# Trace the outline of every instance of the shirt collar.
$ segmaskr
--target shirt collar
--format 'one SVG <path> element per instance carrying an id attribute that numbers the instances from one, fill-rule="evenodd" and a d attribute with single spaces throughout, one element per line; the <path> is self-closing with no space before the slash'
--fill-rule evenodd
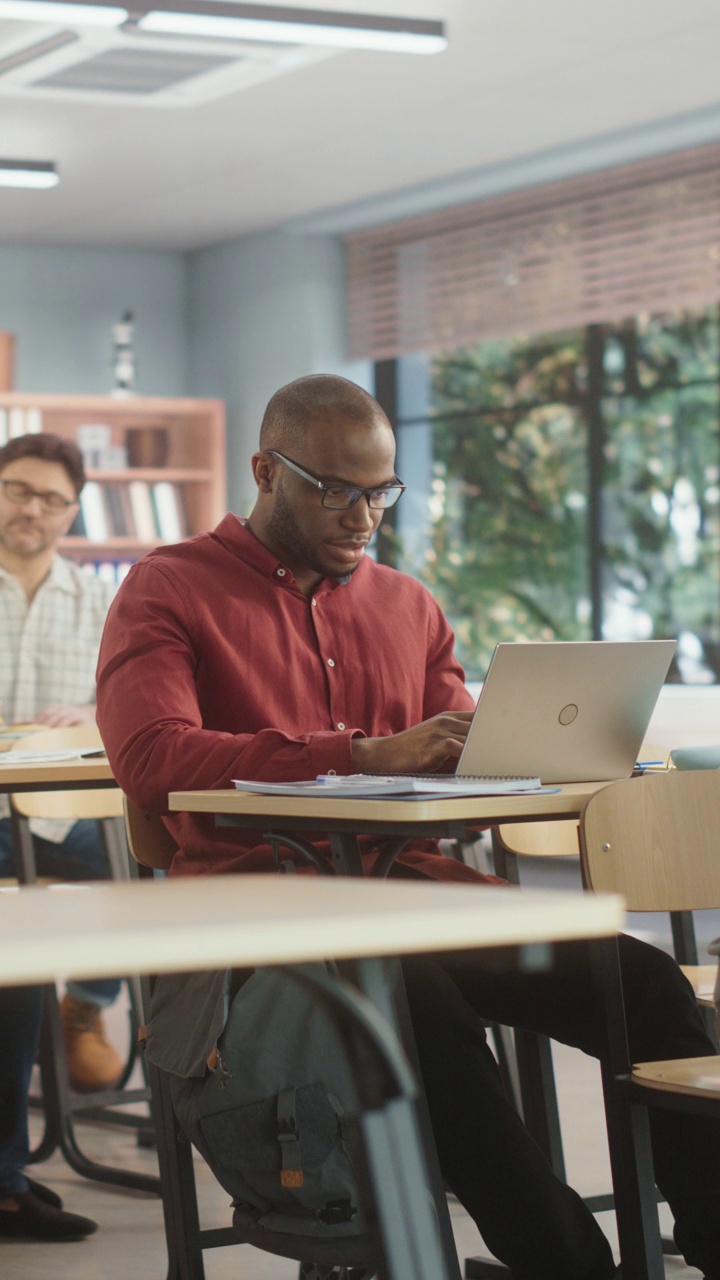
<path id="1" fill-rule="evenodd" d="M 283 586 L 297 585 L 292 574 L 275 555 L 263 545 L 246 524 L 246 520 L 231 513 L 226 515 L 214 531 L 214 535 L 232 554 L 237 556 L 268 578 Z M 318 587 L 318 591 L 331 590 L 349 583 L 354 574 L 349 574 L 340 579 L 323 579 Z"/>
<path id="2" fill-rule="evenodd" d="M 49 573 L 37 590 L 52 589 L 61 590 L 73 595 L 78 595 L 78 582 L 73 574 L 71 564 L 62 557 L 56 555 L 53 559 Z M 9 585 L 16 584 L 17 580 L 12 573 L 0 566 L 0 581 Z"/>

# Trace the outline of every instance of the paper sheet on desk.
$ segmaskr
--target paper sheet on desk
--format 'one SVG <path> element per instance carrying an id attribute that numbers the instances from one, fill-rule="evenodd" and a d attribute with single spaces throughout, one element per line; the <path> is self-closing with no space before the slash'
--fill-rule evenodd
<path id="1" fill-rule="evenodd" d="M 0 767 L 7 765 L 19 765 L 35 763 L 56 762 L 75 760 L 81 758 L 91 758 L 105 756 L 104 748 L 93 747 L 95 748 L 66 748 L 53 751 L 31 750 L 24 751 L 9 750 L 0 754 Z"/>

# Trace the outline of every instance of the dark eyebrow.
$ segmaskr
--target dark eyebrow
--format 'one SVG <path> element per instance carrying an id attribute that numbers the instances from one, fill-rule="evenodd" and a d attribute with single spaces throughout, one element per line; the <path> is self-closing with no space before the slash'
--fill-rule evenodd
<path id="1" fill-rule="evenodd" d="M 361 489 L 366 488 L 374 490 L 390 487 L 401 483 L 396 474 L 392 478 L 371 486 L 362 486 L 353 481 L 337 476 L 332 476 L 327 478 L 322 476 L 319 478 L 324 485 L 336 485 L 351 488 Z"/>

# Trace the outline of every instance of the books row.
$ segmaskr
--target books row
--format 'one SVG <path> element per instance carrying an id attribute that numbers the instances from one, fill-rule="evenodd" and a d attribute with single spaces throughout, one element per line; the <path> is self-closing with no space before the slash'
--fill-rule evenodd
<path id="1" fill-rule="evenodd" d="M 87 481 L 80 496 L 80 510 L 70 530 L 71 535 L 85 537 L 95 543 L 102 543 L 113 537 L 127 537 L 150 543 L 160 540 L 167 542 L 178 542 L 189 534 L 181 487 L 166 480 L 152 484 L 145 481 L 137 480 L 118 484 Z"/>
<path id="2" fill-rule="evenodd" d="M 38 434 L 42 432 L 42 414 L 39 408 L 26 408 L 15 406 L 9 409 L 0 406 L 0 448 L 11 439 L 28 434 Z"/>
<path id="3" fill-rule="evenodd" d="M 103 581 L 119 585 L 136 562 L 132 560 L 120 561 L 108 561 L 83 561 L 80 566 L 84 574 L 96 577 Z"/>

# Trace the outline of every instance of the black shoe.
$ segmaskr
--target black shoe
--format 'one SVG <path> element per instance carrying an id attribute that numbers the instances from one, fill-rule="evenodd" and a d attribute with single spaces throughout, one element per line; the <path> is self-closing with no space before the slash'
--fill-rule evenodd
<path id="1" fill-rule="evenodd" d="M 11 1238 L 32 1240 L 57 1241 L 77 1240 L 92 1234 L 97 1230 L 97 1224 L 93 1220 L 60 1210 L 28 1191 L 11 1197 L 20 1205 L 18 1210 L 0 1210 L 0 1238 Z"/>
<path id="2" fill-rule="evenodd" d="M 28 1188 L 36 1198 L 49 1205 L 59 1210 L 63 1207 L 61 1199 L 59 1195 L 49 1188 L 29 1177 L 25 1174 L 28 1184 Z"/>

